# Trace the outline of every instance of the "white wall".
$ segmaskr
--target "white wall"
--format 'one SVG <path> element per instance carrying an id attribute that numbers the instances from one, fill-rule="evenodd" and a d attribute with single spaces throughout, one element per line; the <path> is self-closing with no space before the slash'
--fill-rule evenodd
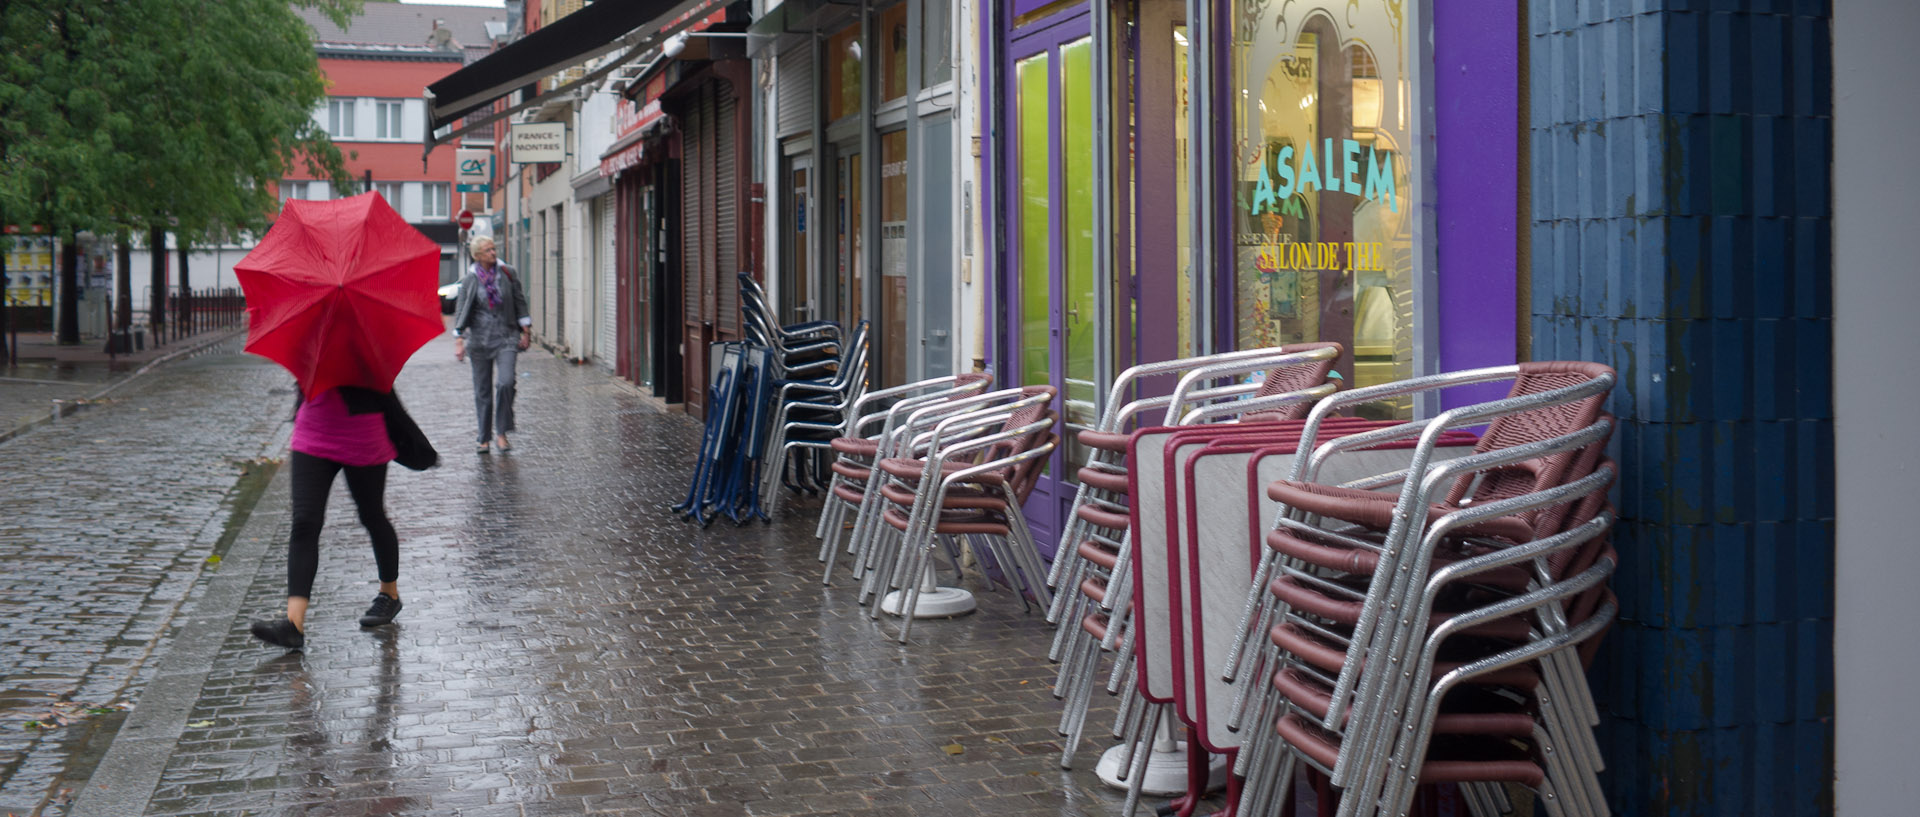
<path id="1" fill-rule="evenodd" d="M 571 179 L 576 169 L 572 155 L 560 169 L 533 186 L 527 201 L 530 231 L 542 233 L 539 237 L 529 236 L 528 250 L 534 254 L 524 274 L 525 283 L 534 289 L 529 298 L 534 320 L 533 332 L 547 343 L 565 347 L 577 343 L 580 302 L 578 277 L 580 273 L 578 228 L 582 219 L 572 199 Z M 563 219 L 559 239 L 561 251 L 557 257 L 547 242 L 556 218 Z M 522 172 L 532 173 L 533 165 L 521 165 Z M 569 117 L 569 128 L 577 127 L 578 122 Z M 561 291 L 562 296 L 556 303 L 555 290 Z"/>
<path id="2" fill-rule="evenodd" d="M 593 200 L 579 201 L 570 196 L 567 230 L 570 236 L 566 336 L 571 356 L 577 359 L 595 358 L 608 353 L 600 348 L 604 294 L 611 268 L 599 262 L 612 252 L 613 235 L 601 230 L 601 215 Z M 576 187 L 599 181 L 599 157 L 614 142 L 613 125 L 617 96 L 610 89 L 589 95 L 578 107 L 573 136 L 574 160 L 570 169 L 572 186 Z"/>
<path id="3" fill-rule="evenodd" d="M 1833 5 L 1834 92 L 1834 359 L 1836 435 L 1836 812 L 1844 817 L 1913 814 L 1920 786 L 1909 764 L 1920 741 L 1920 711 L 1913 706 L 1915 679 L 1920 677 L 1920 642 L 1902 633 L 1904 626 L 1920 619 L 1920 596 L 1911 586 L 1920 575 L 1920 550 L 1908 510 L 1913 503 L 1920 444 L 1909 419 L 1920 400 L 1920 385 L 1905 360 L 1920 343 L 1920 325 L 1912 313 L 1920 301 L 1920 276 L 1915 275 L 1909 251 L 1913 173 L 1887 151 L 1920 131 L 1911 83 L 1918 68 L 1911 36 L 1920 29 L 1920 7 L 1909 0 L 1858 0 Z"/>
<path id="4" fill-rule="evenodd" d="M 972 371 L 976 360 L 984 358 L 988 329 L 985 312 L 987 246 L 984 239 L 981 176 L 985 160 L 973 155 L 973 145 L 983 137 L 984 124 L 979 120 L 983 76 L 980 57 L 981 37 L 978 0 L 953 0 L 952 6 L 957 17 L 954 28 L 956 99 L 954 138 L 956 176 L 953 211 L 953 248 L 959 254 L 954 275 L 959 294 L 954 300 L 955 372 Z"/>
<path id="5" fill-rule="evenodd" d="M 239 288 L 233 269 L 247 254 L 252 245 L 229 245 L 217 248 L 194 248 L 189 252 L 188 272 L 189 276 L 188 285 L 190 289 Z M 135 310 L 147 308 L 147 292 L 150 287 L 152 263 L 150 252 L 137 246 L 131 253 L 132 289 Z M 177 292 L 180 282 L 177 250 L 168 249 L 166 254 L 170 288 Z"/>

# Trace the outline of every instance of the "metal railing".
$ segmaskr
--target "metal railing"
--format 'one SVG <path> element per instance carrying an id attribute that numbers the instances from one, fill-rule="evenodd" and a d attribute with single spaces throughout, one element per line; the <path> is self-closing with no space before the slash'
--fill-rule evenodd
<path id="1" fill-rule="evenodd" d="M 169 324 L 165 329 L 171 339 L 176 340 L 208 330 L 236 325 L 243 320 L 245 312 L 245 300 L 241 292 L 234 288 L 181 290 L 171 293 L 168 303 Z"/>

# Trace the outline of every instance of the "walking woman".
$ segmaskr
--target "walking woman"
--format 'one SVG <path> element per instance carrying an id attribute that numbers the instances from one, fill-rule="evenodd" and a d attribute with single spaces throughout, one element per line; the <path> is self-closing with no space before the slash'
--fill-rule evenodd
<path id="1" fill-rule="evenodd" d="M 515 429 L 514 416 L 515 379 L 518 353 L 530 348 L 531 324 L 526 295 L 511 268 L 498 260 L 493 238 L 481 236 L 473 238 L 468 246 L 475 262 L 463 277 L 456 299 L 453 327 L 456 360 L 470 359 L 478 427 L 478 453 L 488 453 L 490 442 L 504 452 L 511 448 L 507 435 Z"/>
<path id="2" fill-rule="evenodd" d="M 318 563 L 318 542 L 333 481 L 343 470 L 360 522 L 371 536 L 380 585 L 373 603 L 359 621 L 362 628 L 388 625 L 402 608 L 398 587 L 399 559 L 397 534 L 384 509 L 384 494 L 389 461 L 420 471 L 437 463 L 437 456 L 394 394 L 353 387 L 332 388 L 298 404 L 290 446 L 292 526 L 289 545 L 287 617 L 276 621 L 253 621 L 250 630 L 258 640 L 290 649 L 303 648 L 305 620 Z"/>

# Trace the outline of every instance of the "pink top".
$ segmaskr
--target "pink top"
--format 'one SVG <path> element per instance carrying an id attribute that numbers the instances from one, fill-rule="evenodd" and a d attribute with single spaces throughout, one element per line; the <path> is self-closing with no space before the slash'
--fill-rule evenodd
<path id="1" fill-rule="evenodd" d="M 355 415 L 348 412 L 345 402 L 337 390 L 329 390 L 305 402 L 297 412 L 290 444 L 292 450 L 327 459 L 349 466 L 369 466 L 390 462 L 396 455 L 396 451 L 387 433 L 383 414 L 377 412 Z"/>

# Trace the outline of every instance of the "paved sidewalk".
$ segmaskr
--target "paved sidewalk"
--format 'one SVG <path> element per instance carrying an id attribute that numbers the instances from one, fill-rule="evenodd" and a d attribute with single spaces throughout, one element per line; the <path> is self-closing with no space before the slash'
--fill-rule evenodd
<path id="1" fill-rule="evenodd" d="M 404 608 L 393 627 L 364 632 L 354 623 L 376 591 L 371 553 L 342 485 L 332 497 L 304 653 L 285 654 L 249 639 L 247 618 L 278 614 L 285 598 L 286 472 L 278 473 L 222 563 L 199 582 L 149 689 L 80 795 L 71 815 L 545 815 L 597 813 L 636 815 L 1115 815 L 1120 799 L 1085 770 L 1060 771 L 1045 619 L 1005 593 L 982 594 L 982 611 L 956 620 L 917 622 L 912 645 L 899 646 L 856 605 L 844 571 L 830 587 L 821 585 L 812 507 L 783 503 L 771 525 L 695 527 L 670 517 L 664 507 L 683 497 L 700 428 L 595 371 L 542 355 L 523 356 L 516 449 L 506 455 L 473 453 L 468 373 L 444 338 L 428 346 L 402 374 L 399 391 L 446 461 L 433 472 L 392 471 L 387 502 L 401 539 Z"/>
<path id="2" fill-rule="evenodd" d="M 108 399 L 0 443 L 0 625 L 0 813 L 37 814 L 49 803 L 63 803 L 64 778 L 98 751 L 93 744 L 118 725 L 118 708 L 132 702 L 150 678 L 161 640 L 246 497 L 235 494 L 246 472 L 260 472 L 259 459 L 274 453 L 292 401 L 291 380 L 274 365 L 240 354 L 236 336 L 195 356 L 121 383 Z"/>
<path id="3" fill-rule="evenodd" d="M 104 339 L 94 338 L 73 346 L 58 345 L 51 333 L 19 333 L 18 364 L 9 366 L 0 356 L 0 442 L 98 401 L 109 399 L 121 386 L 158 368 L 202 352 L 243 333 L 244 327 L 237 325 L 207 330 L 191 336 L 172 340 L 161 346 L 146 344 L 144 349 L 127 354 L 108 354 Z"/>

